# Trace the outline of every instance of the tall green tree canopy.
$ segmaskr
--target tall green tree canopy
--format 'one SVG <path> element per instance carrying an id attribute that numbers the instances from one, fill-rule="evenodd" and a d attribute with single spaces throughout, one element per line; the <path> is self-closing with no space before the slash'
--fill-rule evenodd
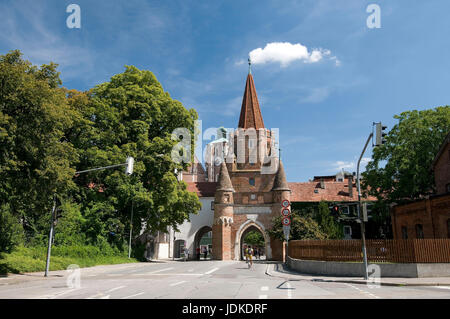
<path id="1" fill-rule="evenodd" d="M 177 179 L 176 172 L 186 168 L 189 163 L 178 163 L 171 158 L 171 151 L 181 138 L 171 136 L 175 128 L 185 128 L 190 132 L 193 145 L 197 113 L 192 109 L 188 110 L 179 102 L 172 99 L 150 71 L 142 71 L 129 65 L 123 73 L 113 76 L 110 81 L 99 85 L 86 92 L 64 89 L 55 63 L 37 67 L 22 59 L 20 51 L 13 51 L 0 57 L 0 193 L 1 219 L 7 221 L 6 225 L 12 225 L 14 220 L 21 223 L 28 232 L 30 238 L 45 238 L 48 232 L 53 196 L 58 195 L 62 215 L 56 228 L 60 233 L 56 239 L 58 243 L 67 244 L 85 240 L 89 243 L 104 244 L 106 240 L 119 246 L 126 241 L 132 207 L 134 211 L 133 227 L 135 235 L 139 234 L 143 225 L 152 230 L 166 231 L 168 226 L 175 227 L 185 221 L 191 213 L 197 213 L 201 206 L 196 194 L 187 191 L 185 183 Z M 123 167 L 73 176 L 76 171 L 123 163 L 129 155 L 135 158 L 134 175 L 126 176 Z M 17 240 L 18 236 L 4 240 L 9 250 Z"/>
<path id="2" fill-rule="evenodd" d="M 386 143 L 381 146 L 374 148 L 372 159 L 368 164 L 363 175 L 363 188 L 370 194 L 385 202 L 399 202 L 416 199 L 423 195 L 432 193 L 435 187 L 432 169 L 432 162 L 450 128 L 450 106 L 446 106 L 420 111 L 415 110 L 404 112 L 393 117 L 399 121 L 386 136 Z"/>
<path id="3" fill-rule="evenodd" d="M 0 203 L 8 203 L 8 208 L 14 216 L 22 218 L 25 227 L 31 234 L 42 229 L 42 214 L 49 213 L 52 203 L 52 198 L 55 193 L 63 194 L 75 186 L 72 180 L 74 169 L 74 164 L 77 160 L 77 153 L 73 146 L 66 138 L 66 133 L 73 125 L 77 115 L 67 103 L 64 90 L 59 87 L 61 83 L 55 64 L 44 65 L 39 68 L 23 60 L 19 51 L 13 51 L 5 55 L 0 56 Z"/>
<path id="4" fill-rule="evenodd" d="M 125 71 L 112 77 L 110 81 L 97 86 L 88 93 L 70 92 L 70 105 L 82 112 L 84 120 L 73 132 L 73 142 L 79 153 L 80 159 L 77 168 L 81 170 L 93 167 L 112 165 L 125 162 L 127 156 L 133 156 L 136 160 L 133 176 L 126 176 L 121 169 L 100 171 L 79 176 L 75 178 L 82 191 L 81 199 L 90 203 L 90 209 L 93 213 L 92 218 L 99 218 L 96 214 L 104 214 L 100 218 L 110 226 L 105 230 L 116 231 L 115 227 L 122 229 L 128 222 L 132 206 L 134 210 L 134 222 L 136 233 L 140 232 L 142 223 L 152 230 L 166 231 L 168 226 L 175 227 L 186 220 L 191 213 L 196 213 L 200 208 L 200 203 L 196 194 L 187 191 L 185 183 L 177 180 L 176 172 L 186 168 L 187 163 L 176 163 L 170 156 L 173 146 L 180 141 L 172 139 L 172 132 L 177 128 L 186 128 L 194 136 L 194 126 L 197 115 L 194 109 L 188 110 L 179 102 L 172 99 L 150 71 L 142 71 L 129 65 Z"/>

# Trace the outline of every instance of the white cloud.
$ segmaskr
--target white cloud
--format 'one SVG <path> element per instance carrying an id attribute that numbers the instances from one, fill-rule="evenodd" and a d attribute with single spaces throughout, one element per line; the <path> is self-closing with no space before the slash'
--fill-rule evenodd
<path id="1" fill-rule="evenodd" d="M 351 161 L 337 161 L 333 163 L 332 162 L 330 170 L 328 171 L 336 172 L 340 172 L 338 171 L 344 170 L 352 172 L 355 171 L 356 173 L 357 166 L 357 162 Z M 365 171 L 365 168 L 369 161 L 371 161 L 371 158 L 362 158 L 361 161 L 360 168 L 360 172 L 361 172 Z"/>
<path id="2" fill-rule="evenodd" d="M 331 51 L 326 49 L 314 49 L 310 52 L 307 47 L 300 43 L 292 44 L 288 42 L 274 42 L 266 44 L 263 49 L 259 48 L 252 50 L 249 54 L 251 60 L 253 64 L 278 63 L 284 68 L 294 61 L 302 61 L 305 63 L 316 63 L 327 57 L 333 60 L 338 61 L 336 57 L 331 56 Z"/>

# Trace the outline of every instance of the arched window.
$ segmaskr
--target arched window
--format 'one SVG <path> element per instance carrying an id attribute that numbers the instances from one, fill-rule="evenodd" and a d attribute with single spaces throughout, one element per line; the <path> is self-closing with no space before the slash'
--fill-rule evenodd
<path id="1" fill-rule="evenodd" d="M 421 224 L 417 224 L 415 225 L 416 233 L 416 238 L 421 239 L 425 238 L 424 237 L 423 229 L 423 225 Z"/>
<path id="2" fill-rule="evenodd" d="M 408 235 L 407 228 L 406 226 L 402 226 L 401 229 L 402 235 L 402 239 L 408 239 Z"/>
<path id="3" fill-rule="evenodd" d="M 249 177 L 249 183 L 251 186 L 255 186 L 255 179 L 251 177 L 250 179 Z"/>

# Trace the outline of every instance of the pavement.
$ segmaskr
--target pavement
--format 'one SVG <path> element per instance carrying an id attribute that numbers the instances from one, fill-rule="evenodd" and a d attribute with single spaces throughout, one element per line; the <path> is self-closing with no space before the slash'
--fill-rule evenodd
<path id="1" fill-rule="evenodd" d="M 244 261 L 176 261 L 168 260 L 164 261 L 89 267 L 73 271 L 51 271 L 48 278 L 43 276 L 43 272 L 9 276 L 0 279 L 0 299 L 230 299 L 397 299 L 422 299 L 426 298 L 439 299 L 450 299 L 450 287 L 439 281 L 425 282 L 417 282 L 422 285 L 403 285 L 410 282 L 410 279 L 399 279 L 398 285 L 371 285 L 364 282 L 359 278 L 339 278 L 302 275 L 288 270 L 279 263 L 256 261 L 250 270 Z"/>
<path id="2" fill-rule="evenodd" d="M 278 263 L 267 268 L 267 275 L 286 279 L 287 280 L 295 280 L 316 281 L 329 282 L 344 283 L 367 284 L 373 284 L 373 282 L 365 280 L 363 277 L 344 277 L 322 276 L 303 274 L 297 272 L 288 268 L 285 264 Z M 416 278 L 393 278 L 385 277 L 379 279 L 379 284 L 385 286 L 435 286 L 450 287 L 450 277 L 438 277 Z"/>

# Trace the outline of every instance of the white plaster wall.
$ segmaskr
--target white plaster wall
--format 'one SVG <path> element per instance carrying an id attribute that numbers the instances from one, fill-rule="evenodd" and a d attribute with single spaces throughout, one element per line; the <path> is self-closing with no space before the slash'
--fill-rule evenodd
<path id="1" fill-rule="evenodd" d="M 176 240 L 185 240 L 190 251 L 190 256 L 194 256 L 194 246 L 195 236 L 198 230 L 205 226 L 212 227 L 213 223 L 214 216 L 214 212 L 211 208 L 211 204 L 214 200 L 214 197 L 203 197 L 199 198 L 201 203 L 202 203 L 202 207 L 198 214 L 190 214 L 190 221 L 186 221 L 178 227 L 180 231 L 175 233 Z M 173 231 L 169 231 L 170 239 L 170 259 L 173 255 L 174 235 Z"/>

